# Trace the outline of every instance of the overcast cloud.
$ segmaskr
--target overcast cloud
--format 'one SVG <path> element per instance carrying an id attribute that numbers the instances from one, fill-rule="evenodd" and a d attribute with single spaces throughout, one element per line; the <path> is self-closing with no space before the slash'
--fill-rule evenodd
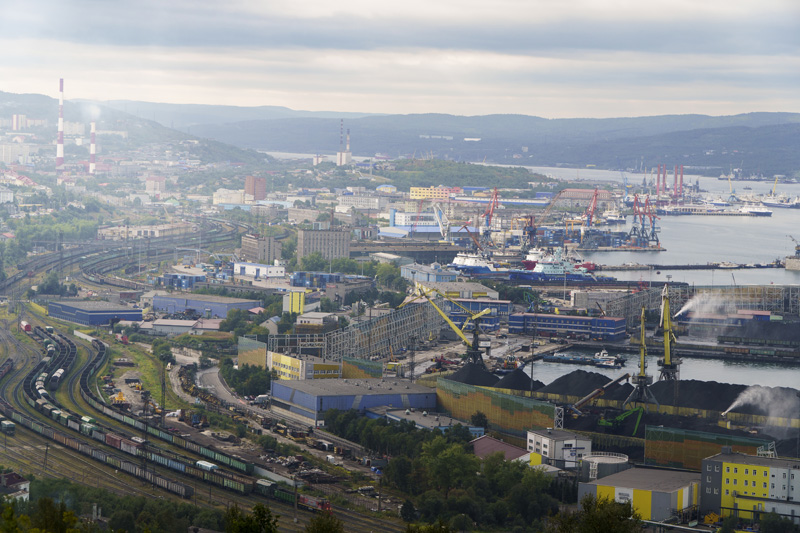
<path id="1" fill-rule="evenodd" d="M 800 111 L 800 0 L 503 0 L 488 1 L 413 0 L 392 3 L 385 0 L 295 1 L 247 0 L 212 2 L 204 0 L 4 0 L 0 5 L 0 91 L 57 94 L 58 77 L 65 78 L 66 98 L 242 105 L 279 105 L 295 109 L 387 113 L 439 112 L 466 115 L 517 113 L 551 118 L 629 116 L 695 113 L 721 115 L 757 111 Z"/>

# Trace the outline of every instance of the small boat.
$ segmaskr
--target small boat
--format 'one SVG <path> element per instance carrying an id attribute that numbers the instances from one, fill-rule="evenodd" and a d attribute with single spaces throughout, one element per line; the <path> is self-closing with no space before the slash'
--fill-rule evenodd
<path id="1" fill-rule="evenodd" d="M 622 368 L 626 361 L 624 358 L 609 355 L 608 351 L 604 349 L 596 353 L 592 359 L 595 366 L 603 368 L 611 368 L 615 369 Z"/>

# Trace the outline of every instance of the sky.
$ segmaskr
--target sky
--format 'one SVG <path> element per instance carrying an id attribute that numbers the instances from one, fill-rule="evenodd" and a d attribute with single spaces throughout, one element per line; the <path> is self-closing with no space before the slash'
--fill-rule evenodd
<path id="1" fill-rule="evenodd" d="M 252 0 L 3 0 L 0 4 L 0 91 L 58 96 L 58 78 L 65 78 L 65 99 L 119 100 L 248 106 L 283 106 L 298 110 L 404 114 L 436 112 L 460 115 L 521 114 L 548 118 L 644 116 L 691 113 L 725 115 L 759 111 L 800 112 L 800 0 Z"/>

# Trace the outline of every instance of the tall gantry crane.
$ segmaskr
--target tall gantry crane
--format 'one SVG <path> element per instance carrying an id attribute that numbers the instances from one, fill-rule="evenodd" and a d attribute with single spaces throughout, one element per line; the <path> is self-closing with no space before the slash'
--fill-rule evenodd
<path id="1" fill-rule="evenodd" d="M 659 405 L 653 393 L 649 388 L 653 381 L 653 377 L 647 374 L 646 370 L 647 366 L 646 359 L 647 352 L 646 347 L 645 312 L 645 306 L 642 306 L 640 326 L 640 350 L 639 373 L 633 376 L 631 380 L 634 389 L 629 396 L 623 403 L 623 409 L 629 402 L 654 403 Z"/>
<path id="2" fill-rule="evenodd" d="M 660 326 L 663 330 L 663 336 L 664 358 L 659 360 L 660 372 L 659 381 L 673 381 L 677 382 L 679 379 L 679 368 L 682 361 L 671 353 L 672 345 L 677 342 L 672 327 L 672 318 L 670 313 L 669 292 L 669 286 L 665 284 L 662 291 L 662 298 Z"/>
<path id="3" fill-rule="evenodd" d="M 467 351 L 466 355 L 468 361 L 481 366 L 485 366 L 480 348 L 479 336 L 481 332 L 479 325 L 482 317 L 491 313 L 492 309 L 486 308 L 476 314 L 462 305 L 449 298 L 439 290 L 432 288 L 427 288 L 422 285 L 418 284 L 415 297 L 402 303 L 397 309 L 420 299 L 425 299 L 431 304 L 445 321 L 462 340 L 467 346 Z M 459 328 L 435 302 L 430 295 L 435 293 L 465 311 L 468 317 L 465 321 L 463 325 Z M 471 319 L 475 324 L 471 341 L 466 335 L 463 330 Z"/>

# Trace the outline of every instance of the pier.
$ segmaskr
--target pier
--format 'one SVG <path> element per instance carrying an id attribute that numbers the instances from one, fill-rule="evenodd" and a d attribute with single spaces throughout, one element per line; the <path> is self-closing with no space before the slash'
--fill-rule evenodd
<path id="1" fill-rule="evenodd" d="M 777 261 L 772 263 L 745 264 L 725 263 L 692 264 L 682 265 L 633 264 L 615 265 L 598 265 L 596 270 L 601 271 L 643 271 L 654 270 L 658 271 L 665 270 L 732 270 L 749 269 L 772 268 L 784 268 L 784 263 Z"/>

